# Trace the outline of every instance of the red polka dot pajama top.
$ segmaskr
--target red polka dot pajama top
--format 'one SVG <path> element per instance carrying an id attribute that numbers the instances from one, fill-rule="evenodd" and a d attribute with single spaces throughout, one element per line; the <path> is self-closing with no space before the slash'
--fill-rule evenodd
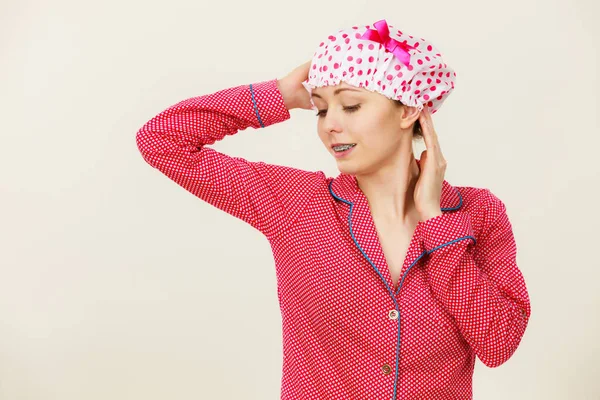
<path id="1" fill-rule="evenodd" d="M 444 180 L 440 207 L 444 214 L 418 223 L 408 249 L 397 286 L 393 284 L 371 215 L 367 200 L 352 175 L 340 174 L 336 178 L 326 177 L 322 171 L 308 171 L 228 156 L 209 147 L 213 143 L 248 127 L 259 128 L 286 121 L 290 116 L 277 85 L 277 79 L 234 87 L 181 101 L 156 115 L 137 132 L 136 143 L 145 161 L 195 196 L 248 223 L 265 235 L 271 245 L 275 264 L 283 334 L 283 361 L 280 399 L 376 399 L 472 399 L 472 379 L 476 357 L 488 367 L 500 366 L 512 356 L 524 335 L 531 311 L 526 285 L 516 262 L 516 246 L 505 204 L 488 189 L 453 186 Z"/>

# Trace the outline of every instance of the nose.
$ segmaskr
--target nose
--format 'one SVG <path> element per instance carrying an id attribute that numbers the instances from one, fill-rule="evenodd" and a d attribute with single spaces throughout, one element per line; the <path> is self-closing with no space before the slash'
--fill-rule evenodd
<path id="1" fill-rule="evenodd" d="M 338 117 L 332 112 L 329 109 L 324 117 L 323 115 L 323 127 L 326 133 L 333 134 L 340 133 L 342 130 L 341 124 Z"/>

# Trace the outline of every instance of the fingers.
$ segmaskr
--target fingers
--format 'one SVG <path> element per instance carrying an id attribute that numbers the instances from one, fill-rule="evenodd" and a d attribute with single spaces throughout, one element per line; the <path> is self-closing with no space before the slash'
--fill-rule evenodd
<path id="1" fill-rule="evenodd" d="M 433 120 L 431 117 L 431 112 L 429 111 L 429 107 L 425 106 L 423 110 L 419 116 L 419 120 L 421 123 L 421 128 L 423 132 L 423 138 L 425 141 L 425 147 L 431 152 L 427 152 L 436 160 L 435 162 L 440 168 L 445 168 L 446 164 L 446 159 L 445 159 L 441 149 L 437 134 L 433 126 Z"/>
<path id="2" fill-rule="evenodd" d="M 425 105 L 419 116 L 419 121 L 420 121 L 424 139 L 425 143 L 427 149 L 434 153 L 433 155 L 441 161 L 443 158 L 437 134 L 434 128 L 432 119 L 431 114 L 428 107 Z"/>

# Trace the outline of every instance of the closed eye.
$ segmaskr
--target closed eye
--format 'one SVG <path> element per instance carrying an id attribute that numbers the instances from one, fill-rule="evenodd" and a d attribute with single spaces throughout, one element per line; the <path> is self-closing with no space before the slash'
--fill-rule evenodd
<path id="1" fill-rule="evenodd" d="M 344 110 L 349 113 L 355 112 L 356 111 L 360 108 L 360 104 L 357 104 L 357 105 L 346 107 L 344 107 Z M 317 117 L 321 117 L 324 116 L 327 110 L 319 110 L 319 111 L 316 115 Z"/>

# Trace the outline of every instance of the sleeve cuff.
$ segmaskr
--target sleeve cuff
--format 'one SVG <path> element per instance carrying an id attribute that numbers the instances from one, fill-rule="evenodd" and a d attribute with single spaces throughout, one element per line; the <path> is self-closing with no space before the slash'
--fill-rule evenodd
<path id="1" fill-rule="evenodd" d="M 277 86 L 277 79 L 265 81 L 250 84 L 250 91 L 252 98 L 252 102 L 251 107 L 253 107 L 257 119 L 261 127 L 266 127 L 286 120 L 290 118 L 290 114 L 284 103 L 282 95 Z"/>
<path id="2" fill-rule="evenodd" d="M 461 211 L 456 211 L 451 213 L 446 213 L 429 219 L 421 223 L 421 233 L 424 247 L 427 252 L 431 252 L 435 250 L 439 247 L 455 241 L 471 240 L 475 241 L 469 215 Z"/>

